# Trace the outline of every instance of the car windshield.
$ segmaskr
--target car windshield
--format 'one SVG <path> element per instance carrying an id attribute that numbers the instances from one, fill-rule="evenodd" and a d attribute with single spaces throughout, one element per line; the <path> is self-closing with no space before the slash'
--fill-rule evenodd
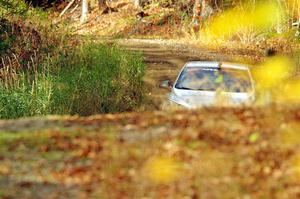
<path id="1" fill-rule="evenodd" d="M 215 91 L 220 90 L 226 92 L 248 92 L 252 90 L 250 76 L 248 70 L 245 70 L 228 68 L 216 69 L 218 68 L 190 67 L 186 67 L 181 73 L 175 85 L 175 88 L 180 89 L 192 90 Z"/>

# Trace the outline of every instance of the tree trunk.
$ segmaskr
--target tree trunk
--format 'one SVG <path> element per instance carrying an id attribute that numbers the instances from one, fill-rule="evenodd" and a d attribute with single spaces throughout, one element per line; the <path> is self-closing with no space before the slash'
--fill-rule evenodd
<path id="1" fill-rule="evenodd" d="M 205 19 L 206 20 L 213 12 L 213 8 L 209 5 L 208 0 L 195 0 L 193 13 L 193 17 L 191 26 L 192 26 L 195 31 L 199 30 L 201 25 Z"/>
<path id="2" fill-rule="evenodd" d="M 203 0 L 195 0 L 193 12 L 193 15 L 192 24 L 191 24 L 194 29 L 199 29 L 201 19 L 201 15 L 202 7 Z"/>
<path id="3" fill-rule="evenodd" d="M 140 0 L 134 0 L 134 6 L 137 8 L 141 7 L 140 6 Z"/>
<path id="4" fill-rule="evenodd" d="M 81 23 L 85 23 L 87 19 L 88 15 L 88 0 L 82 0 L 82 12 L 80 21 Z"/>

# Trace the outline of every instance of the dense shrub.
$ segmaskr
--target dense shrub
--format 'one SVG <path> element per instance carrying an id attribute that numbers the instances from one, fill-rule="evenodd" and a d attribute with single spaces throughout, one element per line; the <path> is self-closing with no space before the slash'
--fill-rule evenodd
<path id="1" fill-rule="evenodd" d="M 41 49 L 41 37 L 39 33 L 33 28 L 26 26 L 21 22 L 16 22 L 5 19 L 0 19 L 0 56 L 10 57 L 14 57 L 16 56 L 19 61 L 19 65 L 27 65 L 27 62 L 31 60 L 31 56 Z M 4 64 L 1 61 L 0 65 Z"/>

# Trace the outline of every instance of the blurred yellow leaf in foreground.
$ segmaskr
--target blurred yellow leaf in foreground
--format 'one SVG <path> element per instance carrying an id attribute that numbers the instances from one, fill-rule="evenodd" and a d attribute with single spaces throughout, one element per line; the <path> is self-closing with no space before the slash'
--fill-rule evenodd
<path id="1" fill-rule="evenodd" d="M 179 177 L 180 173 L 180 163 L 169 157 L 154 157 L 147 161 L 144 167 L 143 171 L 144 173 L 152 182 L 157 183 L 169 183 L 174 181 Z"/>
<path id="2" fill-rule="evenodd" d="M 10 168 L 5 165 L 1 164 L 0 165 L 0 177 L 1 175 L 5 175 L 9 174 L 10 170 Z"/>
<path id="3" fill-rule="evenodd" d="M 248 20 L 253 27 L 257 29 L 263 30 L 266 29 L 271 28 L 279 23 L 280 23 L 284 16 L 284 12 L 281 8 L 279 4 L 275 2 L 263 2 L 265 3 L 258 4 L 253 11 L 254 12 L 249 12 L 249 16 L 247 16 Z"/>
<path id="4" fill-rule="evenodd" d="M 254 78 L 256 81 L 259 90 L 260 89 L 271 89 L 274 87 L 280 88 L 278 87 L 281 86 L 282 81 L 286 79 L 291 73 L 293 68 L 293 65 L 289 58 L 281 56 L 276 56 L 278 57 L 272 57 L 268 59 L 262 64 L 257 67 L 253 72 Z"/>
<path id="5" fill-rule="evenodd" d="M 289 81 L 283 84 L 282 88 L 278 93 L 277 91 L 277 96 L 276 96 L 278 101 L 284 103 L 300 103 L 300 80 L 291 80 L 293 81 Z"/>
<path id="6" fill-rule="evenodd" d="M 259 3 L 254 6 L 252 4 L 234 8 L 225 12 L 220 15 L 215 17 L 211 22 L 208 27 L 209 32 L 213 35 L 218 38 L 229 38 L 236 34 L 240 31 L 247 29 L 258 30 L 258 31 L 268 29 L 273 27 L 277 24 L 280 23 L 284 16 L 284 12 L 276 2 L 270 3 L 272 2 Z"/>
<path id="7" fill-rule="evenodd" d="M 244 14 L 236 10 L 232 10 L 230 11 L 224 12 L 223 14 L 219 16 L 214 19 L 213 20 L 209 27 L 209 32 L 213 33 L 211 34 L 219 38 L 225 37 L 230 37 L 240 29 L 241 29 L 244 18 Z"/>

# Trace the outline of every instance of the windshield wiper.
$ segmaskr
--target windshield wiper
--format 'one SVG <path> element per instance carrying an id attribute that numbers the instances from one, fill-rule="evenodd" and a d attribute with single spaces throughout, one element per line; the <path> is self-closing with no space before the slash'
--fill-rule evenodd
<path id="1" fill-rule="evenodd" d="M 208 89 L 198 88 L 198 89 L 195 90 L 199 91 L 210 91 Z"/>
<path id="2" fill-rule="evenodd" d="M 181 87 L 183 86 L 179 87 L 175 87 L 178 89 L 188 90 L 192 90 L 193 89 L 186 87 Z"/>
<path id="3" fill-rule="evenodd" d="M 199 88 L 195 89 L 186 87 L 176 87 L 177 89 L 190 90 L 201 91 L 205 91 L 208 89 Z"/>

